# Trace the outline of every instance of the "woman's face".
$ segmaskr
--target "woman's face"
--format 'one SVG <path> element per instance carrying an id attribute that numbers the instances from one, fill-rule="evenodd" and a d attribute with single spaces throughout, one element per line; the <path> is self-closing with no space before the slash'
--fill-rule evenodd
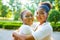
<path id="1" fill-rule="evenodd" d="M 33 23 L 34 18 L 31 12 L 25 12 L 23 16 L 23 23 L 27 25 L 32 25 Z"/>
<path id="2" fill-rule="evenodd" d="M 36 17 L 39 22 L 45 22 L 47 18 L 47 13 L 43 10 L 38 10 L 37 13 Z"/>

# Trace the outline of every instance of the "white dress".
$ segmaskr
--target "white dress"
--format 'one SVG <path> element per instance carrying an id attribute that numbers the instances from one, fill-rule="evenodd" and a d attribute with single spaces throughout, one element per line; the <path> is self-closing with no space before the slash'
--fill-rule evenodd
<path id="1" fill-rule="evenodd" d="M 51 26 L 49 22 L 46 22 L 41 25 L 38 25 L 38 26 L 37 30 L 33 33 L 32 34 L 35 39 L 36 40 L 52 40 L 51 37 L 52 31 L 53 31 Z"/>
<path id="2" fill-rule="evenodd" d="M 23 34 L 28 35 L 32 34 L 32 32 L 34 32 L 31 27 L 31 26 L 23 24 L 19 29 L 19 34 Z"/>

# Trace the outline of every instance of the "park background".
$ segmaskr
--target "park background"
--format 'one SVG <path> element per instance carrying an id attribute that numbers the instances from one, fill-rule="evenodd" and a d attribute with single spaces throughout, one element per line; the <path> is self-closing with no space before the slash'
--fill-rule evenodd
<path id="1" fill-rule="evenodd" d="M 50 11 L 48 16 L 48 19 L 47 19 L 50 23 L 52 27 L 54 32 L 53 35 L 56 38 L 57 37 L 57 40 L 60 40 L 59 36 L 60 37 L 60 0 L 0 0 L 0 40 L 3 40 L 8 38 L 8 40 L 11 40 L 11 39 L 9 39 L 10 37 L 9 36 L 11 36 L 12 33 L 14 29 L 15 30 L 18 29 L 23 24 L 20 18 L 20 13 L 21 13 L 21 11 L 23 11 L 24 9 L 27 9 L 30 10 L 33 14 L 34 15 L 36 9 L 37 9 L 37 7 L 40 2 L 45 2 L 46 1 L 46 2 L 50 2 L 52 4 L 52 9 Z M 37 20 L 34 20 L 34 22 L 37 22 Z M 5 38 L 5 36 L 7 37 Z M 55 36 L 56 35 L 56 37 Z M 7 36 L 6 35 L 7 35 Z M 9 37 L 9 38 L 8 38 Z"/>

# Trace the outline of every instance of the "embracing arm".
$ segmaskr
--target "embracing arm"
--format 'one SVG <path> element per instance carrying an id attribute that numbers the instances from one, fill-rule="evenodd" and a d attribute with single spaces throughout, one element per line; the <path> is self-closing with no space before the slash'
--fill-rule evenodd
<path id="1" fill-rule="evenodd" d="M 20 35 L 16 33 L 13 33 L 13 36 L 16 37 L 21 40 L 35 40 L 33 36 L 31 35 Z"/>
<path id="2" fill-rule="evenodd" d="M 31 35 L 27 35 L 26 38 L 26 40 L 35 40 L 33 36 Z"/>

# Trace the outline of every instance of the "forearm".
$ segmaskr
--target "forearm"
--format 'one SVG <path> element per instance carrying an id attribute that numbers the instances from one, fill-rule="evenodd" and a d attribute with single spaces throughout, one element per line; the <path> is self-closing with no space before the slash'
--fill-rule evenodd
<path id="1" fill-rule="evenodd" d="M 31 35 L 20 35 L 16 34 L 16 37 L 18 37 L 18 39 L 22 39 L 21 38 L 25 40 L 35 40 L 33 36 Z"/>
<path id="2" fill-rule="evenodd" d="M 13 34 L 14 36 L 15 37 L 21 40 L 21 39 L 28 40 L 35 40 L 33 36 L 31 35 L 20 35 L 16 33 Z"/>
<path id="3" fill-rule="evenodd" d="M 21 40 L 22 40 L 23 37 L 18 34 L 14 32 L 12 35 L 14 39 L 15 40 L 17 39 L 18 40 L 18 39 Z"/>
<path id="4" fill-rule="evenodd" d="M 26 40 L 35 40 L 33 36 L 31 35 L 27 35 L 26 38 Z"/>

